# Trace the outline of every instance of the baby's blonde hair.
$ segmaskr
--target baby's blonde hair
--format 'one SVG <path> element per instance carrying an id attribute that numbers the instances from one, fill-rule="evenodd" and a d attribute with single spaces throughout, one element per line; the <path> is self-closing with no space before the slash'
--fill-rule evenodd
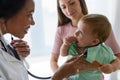
<path id="1" fill-rule="evenodd" d="M 93 30 L 92 29 L 93 33 L 92 31 L 93 35 L 97 36 L 97 37 L 100 41 L 101 42 L 105 42 L 109 35 L 110 35 L 111 31 L 111 25 L 109 21 L 106 16 L 99 14 L 89 14 L 84 16 L 79 20 L 86 24 L 90 26 Z"/>

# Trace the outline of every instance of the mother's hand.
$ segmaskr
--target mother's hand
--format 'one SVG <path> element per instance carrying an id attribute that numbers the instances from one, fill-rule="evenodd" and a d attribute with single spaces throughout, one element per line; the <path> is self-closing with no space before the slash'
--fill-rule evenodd
<path id="1" fill-rule="evenodd" d="M 19 55 L 23 57 L 23 58 L 27 57 L 30 53 L 30 49 L 28 44 L 26 44 L 28 43 L 22 40 L 13 40 L 11 43 L 11 46 L 12 44 L 13 48 L 15 48 L 15 49 Z"/>

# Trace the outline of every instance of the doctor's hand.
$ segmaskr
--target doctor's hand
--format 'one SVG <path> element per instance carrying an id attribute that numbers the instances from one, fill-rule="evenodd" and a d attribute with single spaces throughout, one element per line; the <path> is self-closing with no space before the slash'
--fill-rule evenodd
<path id="1" fill-rule="evenodd" d="M 11 44 L 15 50 L 16 50 L 18 54 L 24 58 L 28 56 L 30 53 L 30 49 L 28 44 L 26 44 L 28 43 L 22 40 L 12 40 Z"/>
<path id="2" fill-rule="evenodd" d="M 68 77 L 75 74 L 85 70 L 98 70 L 98 67 L 100 67 L 94 64 L 95 63 L 90 63 L 84 59 L 84 55 L 80 57 L 79 56 L 75 56 L 71 59 L 67 61 L 61 66 L 57 69 L 57 71 L 53 74 L 52 79 L 53 80 L 61 80 L 65 78 L 66 77 Z"/>

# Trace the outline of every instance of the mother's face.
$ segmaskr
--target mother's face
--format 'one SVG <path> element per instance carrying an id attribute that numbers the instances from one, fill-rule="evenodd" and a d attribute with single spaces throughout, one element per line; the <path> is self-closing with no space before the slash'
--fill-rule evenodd
<path id="1" fill-rule="evenodd" d="M 34 7 L 34 1 L 32 0 L 27 0 L 27 1 L 23 9 L 20 11 L 14 16 L 8 20 L 6 25 L 7 29 L 7 33 L 9 33 L 15 36 L 15 37 L 22 38 L 24 37 L 30 27 L 30 25 L 34 25 L 35 24 L 32 15 L 33 17 Z"/>
<path id="2" fill-rule="evenodd" d="M 83 15 L 81 7 L 80 2 L 79 0 L 60 0 L 58 1 L 61 9 L 63 13 L 67 18 L 72 19 L 70 20 L 76 19 L 76 20 Z"/>

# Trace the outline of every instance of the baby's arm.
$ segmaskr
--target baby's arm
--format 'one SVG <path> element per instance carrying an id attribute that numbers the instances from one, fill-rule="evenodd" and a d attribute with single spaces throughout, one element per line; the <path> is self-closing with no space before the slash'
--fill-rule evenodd
<path id="1" fill-rule="evenodd" d="M 66 37 L 60 49 L 60 52 L 61 56 L 67 56 L 68 55 L 68 51 L 69 47 L 71 44 L 72 43 L 76 41 L 76 38 L 73 36 L 69 37 Z"/>
<path id="2" fill-rule="evenodd" d="M 67 56 L 68 55 L 68 51 L 69 45 L 65 43 L 63 43 L 60 49 L 60 52 L 61 56 Z"/>

